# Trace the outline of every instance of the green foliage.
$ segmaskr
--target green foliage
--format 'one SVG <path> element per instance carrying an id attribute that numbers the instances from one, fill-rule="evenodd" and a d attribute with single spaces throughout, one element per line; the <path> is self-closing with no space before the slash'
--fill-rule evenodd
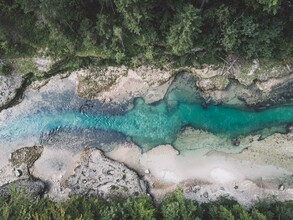
<path id="1" fill-rule="evenodd" d="M 273 200 L 268 200 L 258 201 L 255 206 L 250 210 L 245 209 L 233 200 L 225 199 L 221 199 L 217 201 L 200 205 L 195 201 L 185 199 L 181 190 L 177 190 L 163 201 L 160 205 L 156 206 L 149 197 L 144 196 L 136 199 L 130 198 L 125 200 L 117 198 L 116 199 L 107 201 L 100 198 L 85 197 L 75 196 L 66 201 L 60 202 L 54 202 L 48 198 L 38 199 L 33 199 L 24 195 L 23 192 L 11 189 L 11 197 L 6 200 L 0 197 L 0 220 L 7 220 L 13 219 L 18 220 L 49 220 L 53 219 L 70 220 L 76 219 L 83 220 L 93 219 L 110 220 L 128 220 L 132 219 L 151 220 L 159 219 L 168 220 L 188 219 L 231 220 L 237 219 L 244 220 L 290 219 L 292 219 L 293 213 L 293 201 L 277 202 Z"/>
<path id="2" fill-rule="evenodd" d="M 290 201 L 280 202 L 273 199 L 269 200 L 264 200 L 258 201 L 255 205 L 255 209 L 257 209 L 257 211 L 262 213 L 267 219 L 292 219 L 293 217 L 293 201 Z"/>
<path id="3" fill-rule="evenodd" d="M 156 213 L 156 209 L 154 205 L 148 197 L 141 197 L 136 200 L 131 199 L 127 199 L 127 200 L 124 204 L 124 209 L 128 211 L 127 212 L 128 218 L 125 219 L 131 219 L 150 220 L 154 220 L 155 218 Z"/>
<path id="4" fill-rule="evenodd" d="M 160 209 L 162 214 L 162 218 L 167 220 L 176 219 L 188 220 L 191 219 L 200 219 L 202 211 L 199 205 L 196 201 L 185 199 L 181 190 L 177 189 L 173 194 L 165 199 L 161 205 Z"/>
<path id="5" fill-rule="evenodd" d="M 173 19 L 171 26 L 167 35 L 167 45 L 171 47 L 172 52 L 176 55 L 182 55 L 187 53 L 191 51 L 191 49 L 195 46 L 196 40 L 199 36 L 200 31 L 201 33 L 200 27 L 202 23 L 201 18 L 199 14 L 199 9 L 194 8 L 191 4 L 186 4 L 181 8 L 176 11 L 176 14 Z"/>
<path id="6" fill-rule="evenodd" d="M 276 14 L 280 8 L 280 7 L 282 0 L 250 0 L 246 0 L 246 2 L 247 4 L 255 9 L 261 8 L 263 11 L 268 12 L 274 14 Z"/>
<path id="7" fill-rule="evenodd" d="M 123 19 L 123 23 L 124 25 L 130 32 L 138 35 L 142 33 L 143 25 L 148 23 L 148 22 L 152 20 L 152 16 L 151 9 L 153 8 L 154 2 L 153 0 L 114 0 L 114 3 L 116 7 L 118 12 L 122 15 Z"/>
<path id="8" fill-rule="evenodd" d="M 67 57 L 80 57 L 94 60 L 94 66 L 97 62 L 105 64 L 118 65 L 122 64 L 131 65 L 173 63 L 180 66 L 209 61 L 216 62 L 217 57 L 224 57 L 232 53 L 249 59 L 260 58 L 280 59 L 289 62 L 293 54 L 293 44 L 292 39 L 293 31 L 292 24 L 293 20 L 292 5 L 289 0 L 245 0 L 233 1 L 223 0 L 215 1 L 167 0 L 100 0 L 96 1 L 60 0 L 41 1 L 37 0 L 16 0 L 14 1 L 0 1 L 0 59 L 14 58 L 30 58 L 41 54 L 50 56 L 54 59 L 61 60 Z"/>
<path id="9" fill-rule="evenodd" d="M 8 75 L 12 72 L 12 68 L 10 64 L 4 63 L 0 63 L 0 75 Z"/>
<path id="10" fill-rule="evenodd" d="M 234 220 L 234 217 L 231 211 L 224 207 L 225 206 L 219 205 L 221 206 L 213 206 L 210 210 L 210 217 L 211 219 L 228 220 Z"/>
<path id="11" fill-rule="evenodd" d="M 252 215 L 251 213 L 252 219 L 257 220 L 267 220 L 267 217 L 256 209 L 254 208 L 252 211 Z"/>

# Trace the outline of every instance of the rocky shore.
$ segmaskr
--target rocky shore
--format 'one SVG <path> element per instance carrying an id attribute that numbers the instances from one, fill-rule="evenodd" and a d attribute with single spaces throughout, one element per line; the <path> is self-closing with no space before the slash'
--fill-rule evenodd
<path id="1" fill-rule="evenodd" d="M 43 147 L 39 146 L 25 147 L 17 150 L 11 154 L 11 158 L 0 170 L 1 175 L 0 178 L 1 184 L 0 191 L 0 195 L 7 197 L 12 186 L 18 189 L 23 189 L 26 194 L 30 194 L 34 196 L 43 196 L 45 194 L 56 200 L 65 199 L 73 195 L 100 196 L 105 198 L 118 197 L 125 197 L 132 196 L 137 197 L 146 194 L 147 187 L 145 182 L 132 170 L 123 164 L 105 157 L 100 150 L 92 148 L 86 148 L 81 152 L 75 156 L 76 160 L 66 166 L 61 165 L 56 169 L 53 168 L 58 165 L 50 153 L 43 151 Z M 40 163 L 35 163 L 37 159 L 43 160 L 47 160 L 44 164 Z M 50 170 L 45 166 L 47 162 L 52 166 Z M 49 176 L 47 172 L 54 175 Z M 64 161 L 69 160 L 64 157 Z"/>
<path id="2" fill-rule="evenodd" d="M 198 200 L 200 202 L 206 202 L 215 200 L 221 196 L 237 199 L 240 204 L 249 207 L 259 198 L 269 198 L 273 196 L 280 200 L 293 199 L 292 159 L 291 139 L 292 134 L 275 134 L 259 141 L 257 137 L 251 136 L 248 146 L 240 153 L 224 153 L 220 151 L 211 151 L 207 153 L 203 153 L 202 149 L 196 149 L 178 152 L 170 145 L 159 146 L 143 154 L 139 147 L 130 142 L 117 145 L 115 149 L 105 154 L 95 148 L 85 148 L 81 152 L 73 153 L 65 149 L 45 149 L 41 146 L 25 147 L 12 152 L 6 163 L 1 165 L 0 174 L 0 195 L 7 197 L 11 187 L 24 190 L 26 194 L 37 196 L 47 196 L 57 201 L 63 200 L 73 195 L 99 196 L 105 198 L 150 195 L 158 202 L 178 187 L 183 189 L 186 197 Z M 199 145 L 205 144 L 206 138 L 197 140 Z M 213 145 L 217 147 L 217 141 Z"/>
<path id="3" fill-rule="evenodd" d="M 119 105 L 127 103 L 128 105 L 135 97 L 143 97 L 146 103 L 152 103 L 160 100 L 163 98 L 176 76 L 181 73 L 185 73 L 194 78 L 194 86 L 206 104 L 212 103 L 217 104 L 224 103 L 228 105 L 241 106 L 246 105 L 255 109 L 262 109 L 271 106 L 289 103 L 293 101 L 293 93 L 292 89 L 293 79 L 292 65 L 276 66 L 270 66 L 266 63 L 260 63 L 257 59 L 250 63 L 231 58 L 226 64 L 220 67 L 210 66 L 204 65 L 200 68 L 189 67 L 174 69 L 165 68 L 159 69 L 152 66 L 144 66 L 136 68 L 128 68 L 124 66 L 118 67 L 106 67 L 82 69 L 71 73 L 66 73 L 60 77 L 65 77 L 69 75 L 76 75 L 76 91 L 78 96 L 88 99 L 97 99 L 103 102 Z M 7 107 L 10 102 L 18 96 L 21 88 L 25 87 L 24 82 L 26 75 L 22 76 L 14 73 L 12 75 L 6 76 L 0 76 L 0 109 Z M 34 82 L 30 88 L 39 89 L 48 83 L 49 79 Z"/>
<path id="4" fill-rule="evenodd" d="M 97 99 L 103 102 L 107 103 L 111 102 L 113 104 L 123 104 L 128 103 L 137 97 L 141 97 L 145 99 L 146 103 L 150 103 L 161 100 L 164 96 L 168 88 L 172 81 L 172 77 L 175 73 L 170 70 L 162 70 L 149 66 L 145 66 L 134 69 L 129 69 L 123 66 L 119 68 L 115 67 L 110 67 L 98 69 L 93 69 L 83 70 L 76 72 L 77 76 L 77 94 L 82 97 L 86 98 Z"/>
<path id="5" fill-rule="evenodd" d="M 143 97 L 148 104 L 162 99 L 176 75 L 184 72 L 194 77 L 195 79 L 194 87 L 198 89 L 201 97 L 208 103 L 219 104 L 223 103 L 238 106 L 246 105 L 255 109 L 262 109 L 274 105 L 290 103 L 293 99 L 293 93 L 292 89 L 293 79 L 292 65 L 278 66 L 271 67 L 266 64 L 260 64 L 258 59 L 251 63 L 232 62 L 233 60 L 222 67 L 204 66 L 198 69 L 193 67 L 174 69 L 159 69 L 149 66 L 145 66 L 134 69 L 128 69 L 124 66 L 120 68 L 114 67 L 110 67 L 98 69 L 86 69 L 76 72 L 78 76 L 77 83 L 77 93 L 80 97 L 97 99 L 101 101 L 119 104 L 125 103 L 130 101 L 136 97 Z"/>

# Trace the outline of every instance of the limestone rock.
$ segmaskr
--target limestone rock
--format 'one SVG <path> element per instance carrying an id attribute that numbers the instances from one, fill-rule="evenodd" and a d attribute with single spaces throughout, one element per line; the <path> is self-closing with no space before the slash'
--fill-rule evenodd
<path id="1" fill-rule="evenodd" d="M 0 185 L 3 185 L 16 180 L 31 178 L 32 177 L 31 172 L 32 169 L 36 160 L 40 157 L 43 151 L 43 147 L 41 146 L 35 146 L 31 147 L 26 147 L 18 149 L 10 154 L 9 159 L 6 164 L 1 164 L 0 173 L 1 173 L 0 178 Z"/>
<path id="2" fill-rule="evenodd" d="M 82 97 L 85 98 L 95 98 L 99 92 L 109 87 L 114 83 L 116 82 L 117 78 L 126 75 L 127 71 L 126 66 L 121 66 L 123 67 L 109 67 L 105 68 L 87 69 L 83 69 L 79 71 L 78 70 L 77 87 L 77 94 Z"/>
<path id="3" fill-rule="evenodd" d="M 152 66 L 142 66 L 138 68 L 130 69 L 122 66 L 120 67 L 114 67 L 100 68 L 88 70 L 81 70 L 77 72 L 77 94 L 82 97 L 87 98 L 93 98 L 105 103 L 110 103 L 121 104 L 126 103 L 136 97 L 144 97 L 147 103 L 151 103 L 159 100 L 163 98 L 171 82 L 174 72 L 170 70 L 164 70 L 158 69 Z"/>
<path id="4" fill-rule="evenodd" d="M 0 76 L 0 110 L 4 107 L 10 102 L 14 99 L 17 94 L 17 90 L 21 87 L 23 82 L 23 78 L 21 76 L 15 75 L 10 75 L 8 76 Z"/>
<path id="5" fill-rule="evenodd" d="M 285 187 L 282 183 L 279 187 L 280 192 L 281 191 L 284 191 L 285 189 Z"/>
<path id="6" fill-rule="evenodd" d="M 229 79 L 227 77 L 223 76 L 214 76 L 214 77 L 207 79 L 199 79 L 197 82 L 197 86 L 203 90 L 205 91 L 208 90 L 225 90 L 229 83 Z"/>
<path id="7" fill-rule="evenodd" d="M 52 59 L 47 57 L 48 58 L 40 57 L 36 57 L 32 59 L 33 61 L 36 65 L 37 69 L 41 72 L 45 72 L 49 71 L 50 68 L 53 62 L 53 60 Z"/>
<path id="8" fill-rule="evenodd" d="M 6 184 L 0 187 L 0 196 L 4 198 L 8 198 L 10 196 L 10 192 L 11 188 L 13 188 L 18 191 L 22 191 L 23 190 L 25 196 L 39 197 L 43 195 L 45 191 L 45 183 L 39 180 L 29 179 L 20 179 L 22 180 L 17 180 L 13 182 L 9 183 Z"/>
<path id="9" fill-rule="evenodd" d="M 212 66 L 205 66 L 202 68 L 198 68 L 200 69 L 194 68 L 190 68 L 190 70 L 188 70 L 198 78 L 203 79 L 207 79 L 217 76 L 221 75 L 222 71 L 222 69 L 220 68 L 216 68 Z"/>
<path id="10" fill-rule="evenodd" d="M 15 176 L 18 177 L 22 176 L 22 171 L 20 169 L 16 169 L 15 171 L 14 169 Z"/>
<path id="11" fill-rule="evenodd" d="M 237 71 L 234 76 L 240 83 L 246 86 L 248 86 L 252 84 L 255 80 L 258 81 L 266 81 L 272 78 L 278 78 L 286 76 L 290 73 L 292 67 L 289 67 L 285 65 L 277 66 L 268 66 L 268 64 L 264 65 L 265 64 L 260 64 L 259 61 L 254 60 L 253 63 L 246 63 L 248 64 L 242 66 L 241 71 Z"/>
<path id="12" fill-rule="evenodd" d="M 83 195 L 100 196 L 106 198 L 118 196 L 126 197 L 129 196 L 137 196 L 141 195 L 146 194 L 146 186 L 144 182 L 140 179 L 136 173 L 128 168 L 123 164 L 106 158 L 100 150 L 87 148 L 84 152 L 79 164 L 74 171 L 75 173 L 67 179 L 66 186 L 71 189 L 71 195 L 76 195 L 74 194 Z"/>
<path id="13" fill-rule="evenodd" d="M 163 70 L 156 68 L 155 68 L 152 66 L 142 66 L 140 67 L 129 71 L 133 71 L 137 73 L 144 81 L 146 83 L 151 87 L 157 87 L 161 85 L 166 82 L 172 77 L 173 73 L 171 70 Z"/>

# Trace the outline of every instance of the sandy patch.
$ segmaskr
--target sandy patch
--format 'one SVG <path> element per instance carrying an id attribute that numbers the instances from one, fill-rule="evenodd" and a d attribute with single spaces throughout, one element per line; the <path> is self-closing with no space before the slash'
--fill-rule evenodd
<path id="1" fill-rule="evenodd" d="M 204 181 L 218 184 L 249 179 L 256 179 L 262 177 L 263 179 L 267 179 L 278 176 L 285 175 L 289 175 L 289 172 L 284 169 L 277 168 L 269 165 L 265 166 L 254 164 L 248 161 L 240 161 L 232 158 L 220 156 L 203 156 L 195 151 L 193 152 L 190 151 L 187 155 L 182 154 L 177 156 L 175 149 L 174 151 L 171 147 L 164 145 L 166 146 L 160 146 L 142 155 L 140 162 L 146 169 L 149 169 L 151 174 L 158 179 L 164 182 L 179 183 L 191 179 L 198 179 Z"/>
<path id="2" fill-rule="evenodd" d="M 109 152 L 105 153 L 105 157 L 106 156 L 113 160 L 124 163 L 126 165 L 130 168 L 135 170 L 140 174 L 144 174 L 144 169 L 140 163 L 140 159 L 142 152 L 142 150 L 136 145 L 132 143 L 128 142 L 127 142 L 123 144 L 118 144 L 115 148 L 115 149 Z"/>
<path id="3" fill-rule="evenodd" d="M 135 146 L 120 146 L 108 154 L 112 159 L 116 159 L 123 162 L 131 161 L 129 167 L 139 171 L 140 175 L 144 169 L 144 179 L 148 182 L 150 192 L 157 201 L 161 201 L 163 197 L 171 192 L 179 185 L 183 189 L 187 197 L 195 199 L 201 202 L 206 202 L 217 199 L 219 196 L 232 197 L 236 199 L 242 204 L 249 207 L 258 198 L 264 198 L 274 196 L 281 200 L 293 199 L 293 185 L 291 179 L 291 173 L 289 167 L 280 167 L 279 164 L 257 163 L 256 160 L 245 160 L 237 159 L 238 155 L 242 155 L 244 153 L 236 154 L 210 153 L 206 155 L 203 154 L 202 149 L 185 151 L 181 154 L 170 145 L 162 145 L 142 154 L 135 150 Z M 274 145 L 270 136 L 265 142 L 254 140 L 252 143 L 256 148 L 262 146 L 264 143 Z M 275 152 L 271 151 L 266 154 L 273 158 Z M 285 190 L 279 190 L 280 185 L 286 186 Z M 278 149 L 285 154 L 286 150 Z M 260 154 L 255 156 L 261 160 Z"/>
<path id="4" fill-rule="evenodd" d="M 44 148 L 43 154 L 41 156 L 35 163 L 31 173 L 33 176 L 38 178 L 44 181 L 48 184 L 49 192 L 48 190 L 48 195 L 56 200 L 62 199 L 67 197 L 67 191 L 62 191 L 62 186 L 64 182 L 68 177 L 68 176 L 72 174 L 76 165 L 77 160 L 80 158 L 80 154 L 75 154 L 69 151 L 60 149 L 52 149 Z"/>

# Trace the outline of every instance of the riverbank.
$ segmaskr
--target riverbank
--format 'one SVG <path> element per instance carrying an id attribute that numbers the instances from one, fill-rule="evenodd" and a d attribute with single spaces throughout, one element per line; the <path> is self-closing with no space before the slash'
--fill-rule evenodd
<path id="1" fill-rule="evenodd" d="M 261 141 L 255 140 L 248 149 L 266 149 L 266 155 L 276 162 L 272 164 L 270 160 L 264 160 L 262 154 L 246 157 L 244 152 L 237 154 L 224 154 L 220 152 L 211 152 L 203 155 L 201 150 L 195 151 L 184 151 L 180 154 L 169 145 L 159 146 L 143 154 L 140 148 L 132 143 L 127 142 L 119 145 L 112 151 L 106 153 L 104 158 L 98 149 L 85 149 L 77 154 L 65 149 L 43 149 L 41 154 L 39 148 L 24 148 L 12 154 L 11 158 L 1 169 L 1 185 L 11 182 L 22 180 L 33 177 L 44 182 L 45 195 L 56 201 L 67 199 L 71 195 L 98 195 L 104 197 L 123 196 L 134 196 L 150 194 L 159 203 L 178 187 L 182 188 L 186 198 L 196 199 L 199 203 L 214 201 L 220 197 L 233 198 L 245 207 L 251 207 L 257 199 L 265 199 L 274 196 L 278 201 L 293 200 L 292 164 L 290 152 L 286 151 L 281 154 L 282 149 L 277 153 L 271 150 L 276 144 L 287 140 L 288 135 L 276 134 Z M 289 142 L 283 146 L 289 146 Z M 29 155 L 37 155 L 36 158 Z M 143 189 L 141 184 L 145 185 Z"/>

